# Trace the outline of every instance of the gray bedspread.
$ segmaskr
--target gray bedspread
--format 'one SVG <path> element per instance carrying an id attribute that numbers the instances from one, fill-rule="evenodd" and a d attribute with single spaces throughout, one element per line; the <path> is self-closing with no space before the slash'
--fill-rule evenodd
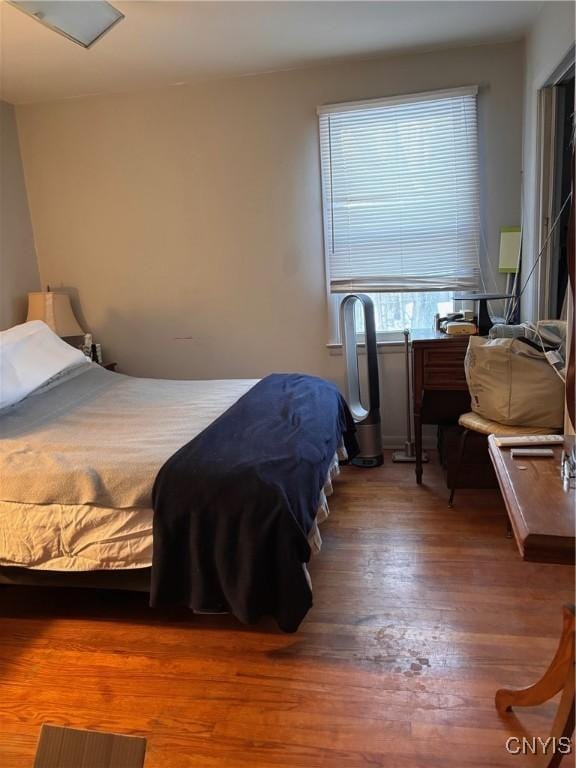
<path id="1" fill-rule="evenodd" d="M 152 486 L 159 469 L 171 455 L 203 430 L 255 384 L 256 380 L 180 381 L 134 378 L 111 372 L 90 363 L 53 386 L 27 397 L 20 403 L 0 413 L 0 500 L 33 504 L 96 504 L 113 508 L 150 507 Z"/>

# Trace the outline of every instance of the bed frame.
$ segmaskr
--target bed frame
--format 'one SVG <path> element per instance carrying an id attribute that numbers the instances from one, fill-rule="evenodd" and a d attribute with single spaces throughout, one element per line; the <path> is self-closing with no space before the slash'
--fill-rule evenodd
<path id="1" fill-rule="evenodd" d="M 99 589 L 110 589 L 141 592 L 149 592 L 150 588 L 151 568 L 82 572 L 69 572 L 49 571 L 16 567 L 0 566 L 0 585 L 86 588 Z"/>

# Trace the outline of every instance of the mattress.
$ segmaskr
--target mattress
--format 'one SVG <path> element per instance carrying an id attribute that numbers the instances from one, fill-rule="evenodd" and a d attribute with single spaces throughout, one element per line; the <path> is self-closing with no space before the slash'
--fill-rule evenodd
<path id="1" fill-rule="evenodd" d="M 59 571 L 119 570 L 150 567 L 152 560 L 152 521 L 151 496 L 154 480 L 161 466 L 180 447 L 190 441 L 255 384 L 256 380 L 182 381 L 139 379 L 110 372 L 88 363 L 59 378 L 0 414 L 0 565 Z M 338 470 L 338 459 L 334 457 L 319 503 L 316 520 L 308 538 L 314 553 L 322 546 L 318 525 L 328 514 L 327 496 L 331 491 L 331 479 Z"/>
<path id="2" fill-rule="evenodd" d="M 152 560 L 152 510 L 144 508 L 116 509 L 93 505 L 39 505 L 0 501 L 0 566 L 13 566 L 44 570 L 75 572 L 101 570 L 120 570 L 150 567 Z"/>
<path id="3" fill-rule="evenodd" d="M 101 570 L 125 570 L 152 567 L 152 530 L 153 510 L 148 508 L 117 509 L 88 504 L 84 505 L 69 505 L 57 504 L 39 505 L 0 501 L 0 566 L 21 567 L 39 570 L 66 572 L 77 572 Z M 335 456 L 320 499 L 315 522 L 308 539 L 313 555 L 320 551 L 322 543 L 319 526 L 329 515 L 327 498 L 332 492 L 332 479 L 339 472 L 338 457 Z"/>
<path id="4" fill-rule="evenodd" d="M 108 371 L 94 364 L 86 364 L 79 370 L 0 413 L 0 501 L 36 504 L 92 505 L 117 509 L 150 508 L 153 483 L 159 469 L 169 457 L 215 420 L 255 384 L 256 380 L 181 381 L 135 378 Z"/>

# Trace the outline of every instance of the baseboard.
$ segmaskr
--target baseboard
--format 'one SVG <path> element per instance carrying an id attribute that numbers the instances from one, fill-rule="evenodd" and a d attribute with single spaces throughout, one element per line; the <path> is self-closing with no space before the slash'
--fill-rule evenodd
<path id="1" fill-rule="evenodd" d="M 382 435 L 382 445 L 384 449 L 388 450 L 392 449 L 397 450 L 404 448 L 406 437 L 405 435 Z M 424 428 L 422 437 L 423 447 L 426 450 L 434 450 L 437 446 L 437 440 L 436 427 L 432 427 L 428 429 Z"/>

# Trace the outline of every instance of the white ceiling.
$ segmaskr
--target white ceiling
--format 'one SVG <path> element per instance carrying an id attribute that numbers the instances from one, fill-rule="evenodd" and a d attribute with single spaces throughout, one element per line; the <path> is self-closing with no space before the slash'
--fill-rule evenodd
<path id="1" fill-rule="evenodd" d="M 121 92 L 187 83 L 207 79 L 306 66 L 330 59 L 367 56 L 418 49 L 512 39 L 523 36 L 540 9 L 542 2 L 457 0 L 453 2 L 330 2 L 174 2 L 170 0 L 113 2 L 127 17 L 87 51 L 0 0 L 2 57 L 1 98 L 15 104 L 76 97 L 89 94 Z"/>

